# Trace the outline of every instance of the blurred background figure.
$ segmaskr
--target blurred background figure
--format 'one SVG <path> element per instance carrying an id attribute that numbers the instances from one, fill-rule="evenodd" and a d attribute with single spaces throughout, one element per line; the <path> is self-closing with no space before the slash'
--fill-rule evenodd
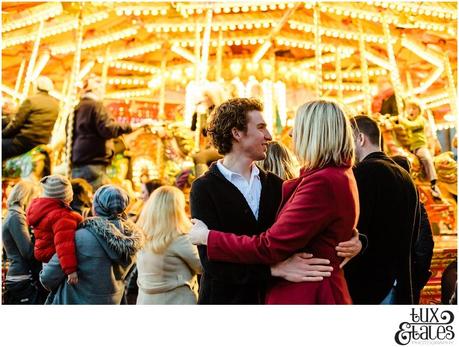
<path id="1" fill-rule="evenodd" d="M 424 116 L 424 111 L 419 104 L 413 101 L 409 101 L 405 103 L 405 115 L 399 115 L 399 121 L 408 131 L 409 137 L 410 149 L 419 159 L 423 167 L 428 180 L 431 184 L 431 192 L 433 197 L 438 199 L 442 196 L 436 183 L 437 181 L 437 175 L 432 156 L 427 145 L 427 139 L 425 131 L 427 125 L 427 121 Z"/>
<path id="2" fill-rule="evenodd" d="M 75 109 L 75 113 L 73 133 L 72 154 L 71 160 L 72 164 L 72 178 L 83 178 L 96 190 L 101 186 L 110 182 L 109 178 L 106 174 L 106 169 L 110 162 L 114 154 L 114 146 L 111 140 L 123 134 L 132 132 L 132 128 L 130 124 L 121 124 L 116 122 L 108 113 L 102 102 L 104 93 L 102 82 L 97 76 L 92 75 L 84 82 L 82 98 Z"/>
<path id="3" fill-rule="evenodd" d="M 71 184 L 74 195 L 73 194 L 73 199 L 70 204 L 70 206 L 73 210 L 77 212 L 85 219 L 88 217 L 92 216 L 92 206 L 93 190 L 91 185 L 85 180 L 81 178 L 75 178 L 71 180 Z"/>
<path id="4" fill-rule="evenodd" d="M 2 304 L 43 304 L 46 298 L 47 293 L 41 286 L 38 280 L 38 275 L 42 265 L 34 259 L 34 239 L 26 222 L 26 216 L 25 211 L 32 199 L 38 196 L 40 192 L 39 186 L 27 181 L 20 181 L 14 186 L 9 195 L 7 201 L 7 213 L 2 225 L 2 238 L 7 260 L 9 264 L 5 284 L 5 290 L 2 294 Z"/>
<path id="5" fill-rule="evenodd" d="M 24 153 L 41 144 L 48 144 L 50 139 L 53 128 L 59 112 L 59 102 L 48 93 L 53 90 L 53 83 L 48 77 L 39 76 L 34 84 L 35 90 L 35 94 L 25 99 L 20 106 L 18 111 L 12 118 L 8 124 L 2 131 L 2 160 L 4 160 Z"/>
<path id="6" fill-rule="evenodd" d="M 442 275 L 441 284 L 441 304 L 452 304 L 457 305 L 457 258 L 447 266 Z"/>
<path id="7" fill-rule="evenodd" d="M 17 111 L 17 104 L 12 99 L 7 97 L 3 97 L 2 100 L 2 132 L 5 127 L 6 127 L 13 117 L 14 115 Z"/>
<path id="8" fill-rule="evenodd" d="M 155 190 L 164 185 L 164 182 L 158 179 L 153 179 L 141 183 L 141 195 L 139 199 L 131 206 L 128 212 L 128 217 L 131 221 L 136 222 L 144 206 L 148 200 L 150 196 Z M 123 304 L 136 304 L 137 297 L 138 293 L 138 287 L 137 283 L 138 273 L 136 264 L 134 264 L 126 277 L 125 284 L 126 287 L 123 302 Z"/>
<path id="9" fill-rule="evenodd" d="M 198 289 L 197 276 L 202 270 L 197 248 L 192 245 L 187 234 L 191 227 L 191 223 L 185 212 L 185 196 L 178 188 L 170 186 L 163 186 L 154 191 L 147 202 L 141 214 L 137 223 L 144 231 L 146 235 L 146 242 L 144 247 L 138 254 L 137 261 L 139 293 L 136 304 L 196 304 Z"/>
<path id="10" fill-rule="evenodd" d="M 291 151 L 284 145 L 279 142 L 273 141 L 268 144 L 266 159 L 256 162 L 260 167 L 275 174 L 284 180 L 292 179 L 298 177 L 299 173 L 299 165 L 295 157 Z"/>

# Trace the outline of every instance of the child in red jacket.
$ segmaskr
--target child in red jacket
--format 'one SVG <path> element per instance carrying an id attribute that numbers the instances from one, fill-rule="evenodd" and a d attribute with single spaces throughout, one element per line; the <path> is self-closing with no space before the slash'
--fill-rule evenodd
<path id="1" fill-rule="evenodd" d="M 73 198 L 73 192 L 70 181 L 66 177 L 59 175 L 51 175 L 43 178 L 40 182 L 44 191 L 42 197 L 33 200 L 27 210 L 27 224 L 33 228 L 35 236 L 35 240 L 34 255 L 37 260 L 47 263 L 56 252 L 64 273 L 68 275 L 68 284 L 74 284 L 78 283 L 77 269 L 77 262 L 74 237 L 78 224 L 82 221 L 82 217 L 77 213 L 71 210 L 69 205 Z"/>

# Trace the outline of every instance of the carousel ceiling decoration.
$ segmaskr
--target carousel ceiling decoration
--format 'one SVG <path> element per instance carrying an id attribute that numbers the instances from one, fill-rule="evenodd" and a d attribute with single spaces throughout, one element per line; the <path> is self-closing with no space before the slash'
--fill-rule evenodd
<path id="1" fill-rule="evenodd" d="M 57 95 L 65 99 L 89 72 L 100 75 L 106 84 L 107 96 L 111 98 L 132 99 L 165 95 L 165 90 L 184 91 L 191 81 L 231 81 L 236 78 L 246 83 L 253 78 L 261 82 L 266 79 L 285 83 L 287 91 L 306 89 L 317 95 L 335 99 L 365 112 L 371 99 L 385 81 L 394 87 L 399 97 L 417 97 L 429 108 L 440 114 L 456 114 L 457 48 L 457 2 L 395 2 L 381 1 L 349 2 L 301 1 L 246 1 L 170 2 L 44 2 L 2 2 L 2 94 L 20 99 L 29 92 L 31 82 L 41 74 L 49 76 L 55 83 Z"/>

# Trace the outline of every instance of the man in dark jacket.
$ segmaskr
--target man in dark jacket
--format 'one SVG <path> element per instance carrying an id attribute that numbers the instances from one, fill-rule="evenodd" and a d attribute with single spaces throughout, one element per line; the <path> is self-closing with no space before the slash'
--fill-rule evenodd
<path id="1" fill-rule="evenodd" d="M 418 238 L 415 244 L 415 250 L 413 264 L 413 277 L 414 299 L 414 303 L 418 304 L 420 300 L 420 295 L 422 290 L 427 283 L 432 274 L 430 270 L 434 247 L 434 241 L 431 227 L 427 212 L 423 203 L 420 201 L 420 221 Z M 391 157 L 395 162 L 409 173 L 411 172 L 411 164 L 407 157 L 399 155 Z"/>
<path id="2" fill-rule="evenodd" d="M 414 246 L 416 241 L 419 228 L 419 201 L 416 188 L 409 174 L 381 151 L 380 143 L 381 139 L 380 132 L 376 122 L 366 116 L 357 116 L 352 121 L 356 146 L 356 155 L 358 162 L 354 170 L 359 192 L 360 206 L 360 215 L 357 229 L 368 237 L 368 246 L 366 250 L 351 260 L 345 268 L 346 278 L 352 299 L 355 304 L 414 304 L 414 299 L 412 278 Z"/>
<path id="3" fill-rule="evenodd" d="M 59 112 L 59 104 L 57 100 L 48 94 L 53 88 L 53 84 L 51 80 L 44 76 L 39 76 L 36 82 L 36 94 L 24 100 L 16 114 L 9 123 L 2 131 L 2 161 L 22 154 L 41 144 L 47 144 L 49 143 L 53 128 Z"/>
<path id="4" fill-rule="evenodd" d="M 202 220 L 211 229 L 237 233 L 243 235 L 256 235 L 268 229 L 273 224 L 281 199 L 282 180 L 272 173 L 263 171 L 255 165 L 253 161 L 262 160 L 266 157 L 267 143 L 272 139 L 261 113 L 262 107 L 261 103 L 254 99 L 236 98 L 224 102 L 214 110 L 208 132 L 215 146 L 224 158 L 213 164 L 205 174 L 193 182 L 190 199 L 192 217 Z M 319 281 L 331 271 L 327 259 L 317 259 L 305 254 L 294 255 L 283 262 L 273 266 L 237 264 L 209 261 L 207 257 L 207 246 L 198 246 L 199 253 L 203 269 L 200 285 L 198 304 L 264 304 L 264 296 L 268 281 L 272 276 L 282 277 L 290 281 Z"/>
<path id="5" fill-rule="evenodd" d="M 108 113 L 101 100 L 102 88 L 100 81 L 97 77 L 90 77 L 85 83 L 83 88 L 84 92 L 80 101 L 75 110 L 71 161 L 72 165 L 72 178 L 82 178 L 88 181 L 95 191 L 102 185 L 109 183 L 109 179 L 106 175 L 106 168 L 110 162 L 114 153 L 113 142 L 110 140 L 124 134 L 132 132 L 132 127 L 128 124 L 121 124 L 116 122 Z"/>

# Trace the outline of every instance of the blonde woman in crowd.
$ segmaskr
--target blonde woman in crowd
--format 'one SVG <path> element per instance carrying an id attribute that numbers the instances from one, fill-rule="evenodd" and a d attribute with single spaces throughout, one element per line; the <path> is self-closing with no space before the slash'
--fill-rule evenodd
<path id="1" fill-rule="evenodd" d="M 299 165 L 296 159 L 289 149 L 284 145 L 279 142 L 273 141 L 268 144 L 266 158 L 262 161 L 256 162 L 260 167 L 275 174 L 284 180 L 292 179 L 298 177 L 299 173 Z"/>
<path id="2" fill-rule="evenodd" d="M 154 191 L 146 203 L 139 217 L 137 224 L 145 231 L 147 241 L 144 247 L 138 254 L 137 262 L 139 291 L 136 304 L 197 304 L 197 274 L 201 273 L 201 265 L 196 247 L 192 245 L 187 234 L 192 225 L 185 212 L 185 196 L 178 188 L 170 186 L 163 186 Z"/>
<path id="3" fill-rule="evenodd" d="M 31 200 L 39 195 L 40 191 L 39 186 L 27 181 L 20 181 L 14 186 L 9 195 L 7 201 L 7 213 L 3 222 L 2 233 L 3 244 L 9 264 L 8 271 L 6 275 L 6 291 L 4 294 L 4 304 L 34 304 L 41 303 L 38 296 L 39 292 L 35 282 L 34 275 L 38 275 L 39 268 L 34 269 L 32 264 L 34 263 L 33 248 L 33 244 L 26 220 L 25 211 Z"/>

